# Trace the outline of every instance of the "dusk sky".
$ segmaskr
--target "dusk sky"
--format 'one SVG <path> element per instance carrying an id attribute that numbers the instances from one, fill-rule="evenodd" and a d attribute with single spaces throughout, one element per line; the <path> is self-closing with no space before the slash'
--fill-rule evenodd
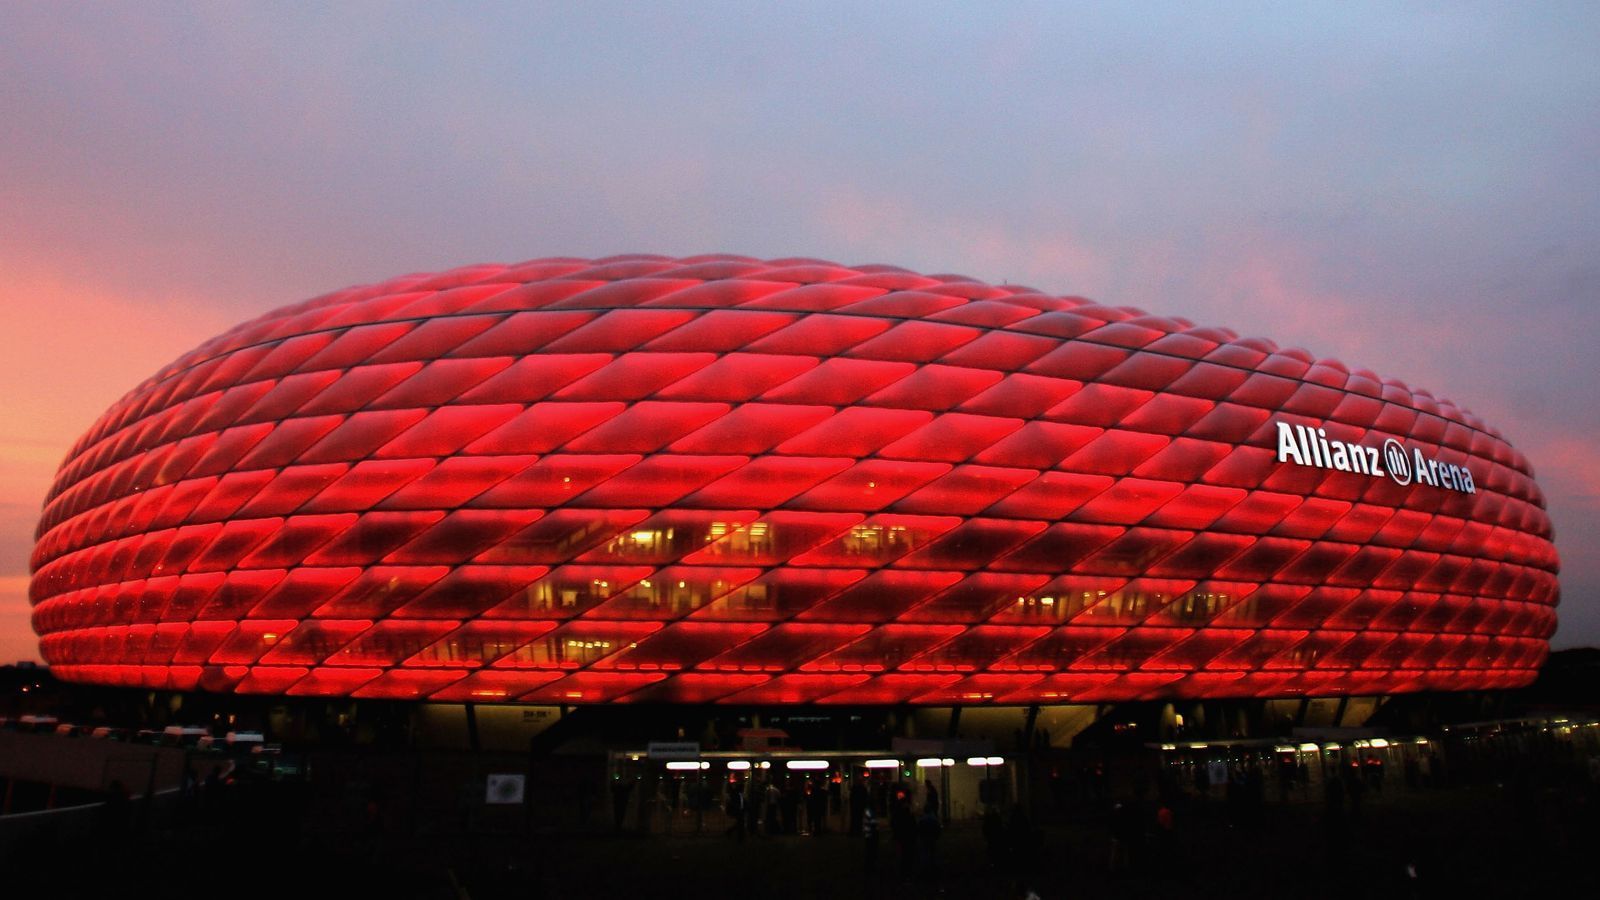
<path id="1" fill-rule="evenodd" d="M 1386 5 L 1068 4 L 628 4 L 512 5 L 0 3 L 0 660 L 37 658 L 27 610 L 27 560 L 42 499 L 68 447 L 110 403 L 164 363 L 238 321 L 327 290 L 407 272 L 552 255 L 733 252 L 761 257 L 809 256 L 1008 281 L 1261 335 L 1425 388 L 1482 415 L 1530 458 L 1548 498 L 1564 569 L 1557 648 L 1600 644 L 1600 402 L 1595 395 L 1600 296 L 1600 4 Z"/>

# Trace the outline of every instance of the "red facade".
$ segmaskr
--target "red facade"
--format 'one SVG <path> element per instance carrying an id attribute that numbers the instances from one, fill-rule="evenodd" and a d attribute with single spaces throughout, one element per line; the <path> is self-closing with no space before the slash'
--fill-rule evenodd
<path id="1" fill-rule="evenodd" d="M 112 407 L 71 450 L 44 509 L 33 561 L 34 622 L 45 658 L 64 679 L 187 690 L 562 703 L 1051 703 L 1147 698 L 1318 695 L 1513 687 L 1532 680 L 1554 629 L 1558 565 L 1543 501 L 1526 459 L 1472 414 L 1404 384 L 1216 328 L 965 278 L 797 259 L 620 257 L 472 267 L 352 288 L 278 310 L 229 331 L 171 364 Z"/>

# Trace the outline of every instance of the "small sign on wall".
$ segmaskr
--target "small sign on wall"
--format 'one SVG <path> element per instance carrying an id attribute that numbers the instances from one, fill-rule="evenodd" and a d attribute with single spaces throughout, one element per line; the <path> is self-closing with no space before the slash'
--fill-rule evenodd
<path id="1" fill-rule="evenodd" d="M 526 776 L 522 774 L 491 774 L 487 776 L 486 804 L 516 805 L 524 802 Z"/>

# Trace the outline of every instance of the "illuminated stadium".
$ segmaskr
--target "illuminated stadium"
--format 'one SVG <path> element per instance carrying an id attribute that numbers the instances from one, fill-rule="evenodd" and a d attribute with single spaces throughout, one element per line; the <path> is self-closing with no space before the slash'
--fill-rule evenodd
<path id="1" fill-rule="evenodd" d="M 39 523 L 31 596 L 43 656 L 65 680 L 178 691 L 537 703 L 1028 705 L 1156 699 L 1319 697 L 1511 688 L 1529 683 L 1547 654 L 1559 593 L 1550 525 L 1529 463 L 1492 428 L 1462 408 L 1390 378 L 1228 331 L 1024 287 L 817 260 L 636 256 L 475 266 L 342 290 L 266 314 L 196 348 L 132 390 L 87 431 L 64 461 Z"/>

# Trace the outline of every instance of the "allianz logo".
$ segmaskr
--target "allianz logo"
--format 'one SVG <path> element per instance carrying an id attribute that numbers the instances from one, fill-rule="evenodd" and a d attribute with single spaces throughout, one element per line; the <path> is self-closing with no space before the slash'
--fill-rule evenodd
<path id="1" fill-rule="evenodd" d="M 1324 429 L 1278 421 L 1277 426 L 1277 461 L 1379 477 L 1389 477 L 1399 485 L 1422 484 L 1469 494 L 1477 493 L 1469 469 L 1426 457 L 1420 449 L 1413 448 L 1410 455 L 1398 440 L 1389 438 L 1379 447 L 1359 445 L 1328 438 Z"/>

